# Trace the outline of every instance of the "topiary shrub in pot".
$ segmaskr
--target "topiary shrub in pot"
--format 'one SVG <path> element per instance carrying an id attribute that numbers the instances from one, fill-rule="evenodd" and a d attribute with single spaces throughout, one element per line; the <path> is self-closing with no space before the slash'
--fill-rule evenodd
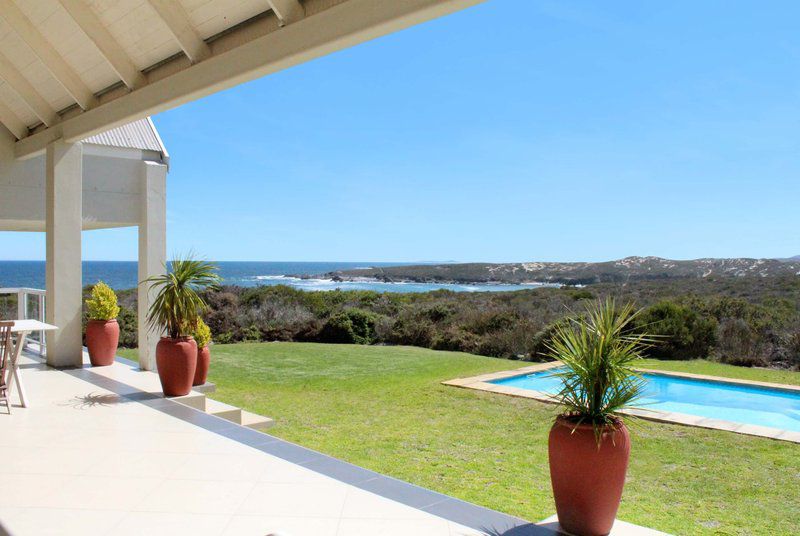
<path id="1" fill-rule="evenodd" d="M 206 383 L 210 361 L 210 350 L 209 345 L 212 339 L 210 327 L 199 317 L 194 328 L 192 334 L 197 346 L 197 363 L 193 382 L 192 386 L 198 386 Z"/>
<path id="2" fill-rule="evenodd" d="M 164 394 L 168 396 L 183 396 L 191 391 L 197 364 L 197 345 L 191 334 L 194 327 L 207 306 L 200 293 L 205 290 L 218 288 L 220 279 L 215 266 L 211 263 L 193 258 L 190 254 L 185 258 L 178 258 L 172 261 L 167 273 L 146 279 L 142 284 L 151 284 L 156 293 L 148 313 L 148 322 L 154 329 L 166 331 L 166 336 L 162 337 L 156 347 L 156 359 L 158 372 Z"/>
<path id="3" fill-rule="evenodd" d="M 118 347 L 120 331 L 117 316 L 120 311 L 116 294 L 109 286 L 102 282 L 98 282 L 92 289 L 90 298 L 86 300 L 89 320 L 86 329 L 86 344 L 92 366 L 108 366 L 113 364 Z"/>
<path id="4" fill-rule="evenodd" d="M 633 367 L 650 343 L 650 338 L 641 332 L 632 329 L 633 321 L 639 313 L 630 305 L 619 307 L 611 299 L 589 304 L 584 314 L 556 327 L 549 345 L 549 356 L 562 362 L 564 366 L 553 373 L 562 380 L 562 388 L 555 398 L 566 410 L 556 418 L 549 436 L 549 456 L 551 479 L 559 522 L 564 531 L 577 536 L 602 536 L 610 533 L 620 503 L 630 454 L 630 439 L 628 431 L 618 412 L 633 403 L 642 393 L 645 381 Z"/>

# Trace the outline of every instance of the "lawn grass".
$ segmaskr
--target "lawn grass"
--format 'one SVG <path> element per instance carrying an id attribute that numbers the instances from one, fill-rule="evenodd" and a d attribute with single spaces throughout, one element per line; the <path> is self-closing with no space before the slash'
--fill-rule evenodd
<path id="1" fill-rule="evenodd" d="M 383 473 L 533 521 L 553 514 L 547 457 L 547 436 L 555 407 L 531 400 L 440 385 L 443 380 L 520 367 L 523 363 L 471 355 L 406 347 L 379 347 L 290 343 L 214 345 L 210 378 L 218 388 L 215 398 L 276 419 L 272 434 Z M 800 445 L 725 432 L 636 420 L 632 424 L 633 447 L 630 470 L 619 518 L 675 534 L 791 534 L 800 532 Z M 799 373 L 732 367 L 704 361 L 662 362 L 647 360 L 642 366 L 800 385 Z"/>

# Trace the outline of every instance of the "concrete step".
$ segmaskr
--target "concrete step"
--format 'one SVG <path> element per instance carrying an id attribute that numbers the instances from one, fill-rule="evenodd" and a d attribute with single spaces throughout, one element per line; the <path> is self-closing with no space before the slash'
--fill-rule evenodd
<path id="1" fill-rule="evenodd" d="M 242 410 L 241 415 L 241 425 L 257 430 L 266 430 L 274 425 L 274 420 L 270 418 L 266 417 Z"/>
<path id="2" fill-rule="evenodd" d="M 207 398 L 204 393 L 193 390 L 190 394 L 180 397 L 174 397 L 173 400 L 183 404 L 207 413 L 227 420 L 231 422 L 257 430 L 263 431 L 275 425 L 273 419 L 252 413 L 231 405 L 213 399 Z"/>
<path id="3" fill-rule="evenodd" d="M 212 393 L 216 391 L 216 385 L 211 382 L 207 382 L 201 385 L 193 386 L 192 390 L 207 394 Z"/>
<path id="4" fill-rule="evenodd" d="M 206 399 L 205 408 L 206 413 L 217 416 L 238 424 L 242 424 L 242 411 L 240 408 L 211 399 Z"/>
<path id="5" fill-rule="evenodd" d="M 206 407 L 207 401 L 205 394 L 193 390 L 187 395 L 179 397 L 174 397 L 170 399 L 183 404 L 202 411 L 206 411 Z"/>

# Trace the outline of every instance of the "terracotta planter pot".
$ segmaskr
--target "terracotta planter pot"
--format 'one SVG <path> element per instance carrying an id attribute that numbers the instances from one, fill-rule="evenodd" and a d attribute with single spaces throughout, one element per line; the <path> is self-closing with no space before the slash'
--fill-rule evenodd
<path id="1" fill-rule="evenodd" d="M 184 396 L 191 391 L 197 363 L 197 347 L 193 338 L 185 337 L 174 339 L 162 337 L 157 345 L 156 352 L 157 369 L 162 387 L 165 396 Z"/>
<path id="2" fill-rule="evenodd" d="M 599 446 L 591 423 L 577 426 L 563 417 L 558 417 L 549 434 L 549 457 L 551 478 L 559 522 L 563 530 L 577 536 L 604 536 L 610 533 L 622 495 L 630 452 L 630 439 L 628 431 L 621 420 L 615 425 L 607 425 L 602 433 Z"/>
<path id="3" fill-rule="evenodd" d="M 194 377 L 193 386 L 198 386 L 206 383 L 210 360 L 210 350 L 208 344 L 202 348 L 198 348 L 197 353 L 197 363 Z"/>
<path id="4" fill-rule="evenodd" d="M 86 345 L 88 349 L 90 360 L 92 366 L 109 366 L 114 362 L 118 345 L 120 329 L 117 319 L 107 321 L 99 320 L 90 320 L 87 325 L 86 332 Z"/>

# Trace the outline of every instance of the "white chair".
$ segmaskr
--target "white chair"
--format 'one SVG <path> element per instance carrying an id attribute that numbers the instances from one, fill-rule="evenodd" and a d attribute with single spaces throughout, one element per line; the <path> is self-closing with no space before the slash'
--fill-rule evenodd
<path id="1" fill-rule="evenodd" d="M 5 403 L 8 413 L 11 414 L 11 405 L 8 390 L 9 385 L 12 380 L 12 359 L 14 351 L 13 339 L 11 329 L 14 325 L 14 321 L 0 321 L 0 402 Z"/>

